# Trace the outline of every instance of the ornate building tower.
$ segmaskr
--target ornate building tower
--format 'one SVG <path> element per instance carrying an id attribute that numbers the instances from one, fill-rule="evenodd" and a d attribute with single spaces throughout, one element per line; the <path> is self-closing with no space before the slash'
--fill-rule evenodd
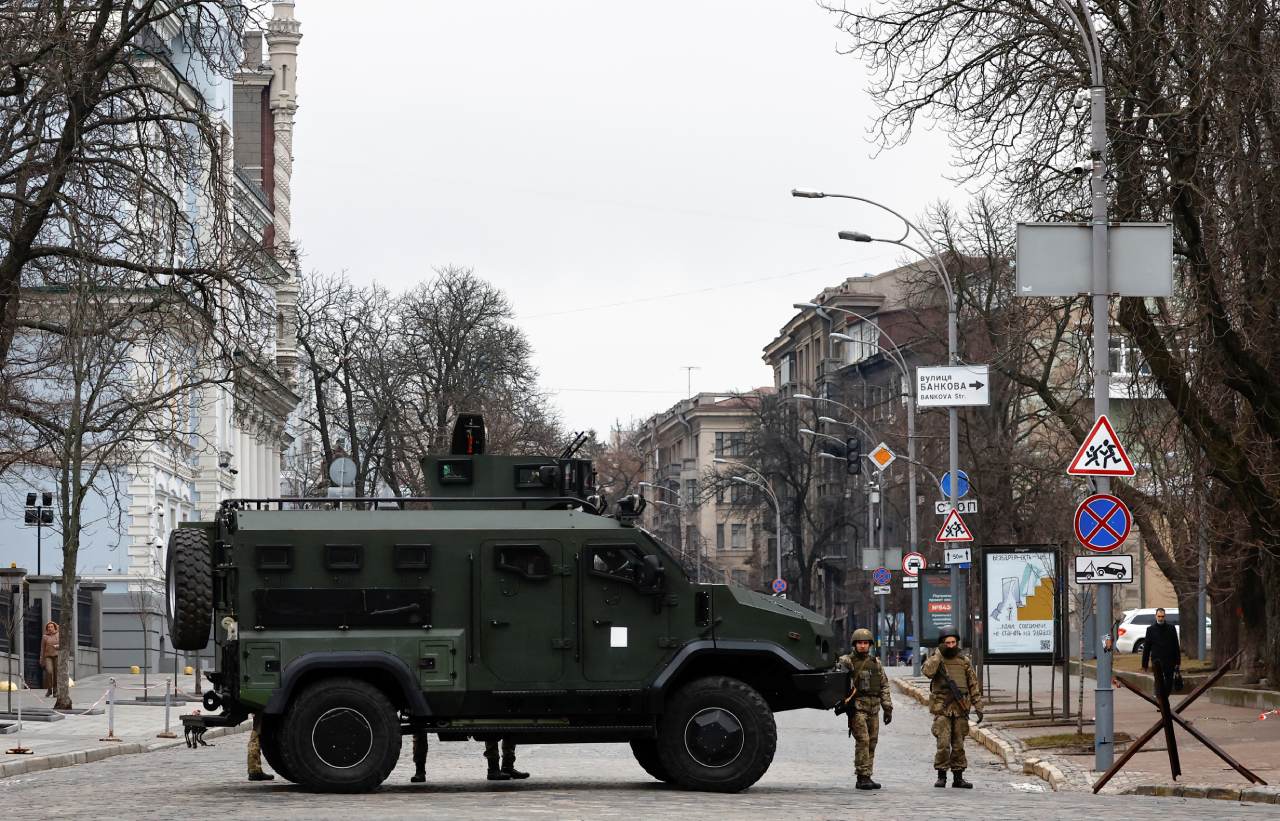
<path id="1" fill-rule="evenodd" d="M 302 36 L 300 23 L 294 16 L 294 2 L 290 0 L 273 0 L 273 18 L 267 23 L 266 37 L 272 74 L 269 90 L 269 107 L 274 137 L 272 179 L 270 183 L 270 196 L 274 221 L 273 227 L 274 253 L 281 265 L 288 273 L 288 279 L 277 288 L 277 303 L 279 314 L 277 329 L 276 366 L 283 380 L 290 385 L 294 384 L 297 363 L 296 346 L 292 330 L 298 292 L 299 264 L 291 236 L 291 180 L 293 161 L 292 150 L 294 119 L 297 108 L 297 53 Z"/>

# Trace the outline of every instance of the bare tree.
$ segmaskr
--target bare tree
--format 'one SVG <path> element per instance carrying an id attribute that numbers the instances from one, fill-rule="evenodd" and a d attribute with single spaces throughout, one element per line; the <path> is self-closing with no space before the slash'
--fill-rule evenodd
<path id="1" fill-rule="evenodd" d="M 1242 641 L 1275 679 L 1280 676 L 1280 481 L 1272 468 L 1280 455 L 1280 382 L 1272 365 L 1280 348 L 1280 324 L 1275 322 L 1280 241 L 1271 219 L 1280 196 L 1280 177 L 1274 173 L 1280 134 L 1274 111 L 1280 88 L 1280 38 L 1275 37 L 1276 3 L 1233 0 L 1207 5 L 1197 0 L 1171 0 L 1158 3 L 1094 3 L 1087 6 L 1101 37 L 1103 78 L 1108 85 L 1112 219 L 1172 221 L 1179 264 L 1178 286 L 1173 300 L 1122 299 L 1114 317 L 1140 350 L 1151 377 L 1193 451 L 1183 465 L 1201 464 L 1225 515 L 1214 518 L 1213 559 L 1240 570 L 1232 588 L 1250 593 L 1229 620 L 1242 632 L 1214 643 L 1219 660 Z M 869 61 L 874 73 L 872 91 L 883 106 L 877 135 L 887 143 L 907 139 L 919 117 L 948 124 L 962 175 L 997 189 L 1007 207 L 1029 218 L 1078 219 L 1088 212 L 1087 193 L 1063 170 L 1082 157 L 1088 121 L 1070 103 L 1089 75 L 1078 31 L 1058 5 L 1038 0 L 963 3 L 956 0 L 905 0 L 834 8 L 853 52 Z M 1117 482 L 1147 534 L 1141 486 Z"/>

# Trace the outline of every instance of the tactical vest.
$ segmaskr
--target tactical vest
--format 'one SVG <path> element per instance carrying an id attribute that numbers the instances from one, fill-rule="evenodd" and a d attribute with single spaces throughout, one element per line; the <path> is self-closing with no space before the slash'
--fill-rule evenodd
<path id="1" fill-rule="evenodd" d="M 878 701 L 880 697 L 883 680 L 883 674 L 882 669 L 874 657 L 869 656 L 861 662 L 857 661 L 855 655 L 852 673 L 853 683 L 858 699 L 866 698 Z"/>
<path id="2" fill-rule="evenodd" d="M 961 653 L 950 659 L 942 657 L 941 666 L 956 685 L 965 700 L 969 698 L 968 680 L 966 672 L 971 663 Z M 934 695 L 941 695 L 950 698 L 950 691 L 942 674 L 942 670 L 938 670 L 931 682 L 931 689 Z"/>

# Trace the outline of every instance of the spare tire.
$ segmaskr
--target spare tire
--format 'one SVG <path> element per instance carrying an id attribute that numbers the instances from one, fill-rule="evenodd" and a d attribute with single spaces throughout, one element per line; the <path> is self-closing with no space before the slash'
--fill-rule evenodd
<path id="1" fill-rule="evenodd" d="M 208 535 L 204 529 L 179 527 L 173 530 L 169 539 L 166 573 L 166 612 L 171 644 L 174 649 L 189 651 L 202 650 L 207 646 L 212 625 L 213 589 L 211 548 Z"/>

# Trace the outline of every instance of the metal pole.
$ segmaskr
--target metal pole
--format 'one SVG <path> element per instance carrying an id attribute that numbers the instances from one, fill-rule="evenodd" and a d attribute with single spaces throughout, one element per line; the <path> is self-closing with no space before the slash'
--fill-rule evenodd
<path id="1" fill-rule="evenodd" d="M 1094 351 L 1094 420 L 1109 412 L 1109 296 L 1108 215 L 1105 175 L 1105 156 L 1107 141 L 1105 115 L 1105 91 L 1099 75 L 1095 74 L 1091 95 L 1091 121 L 1093 171 L 1091 180 L 1092 200 L 1092 292 Z M 1095 695 L 1095 770 L 1104 771 L 1112 766 L 1114 754 L 1114 728 L 1111 650 L 1105 648 L 1098 659 Z M 1099 626 L 1110 638 L 1112 630 L 1112 584 L 1102 584 L 1097 597 L 1097 618 Z M 1096 477 L 1098 493 L 1110 493 L 1109 477 Z M 1088 16 L 1085 12 L 1082 16 L 1091 28 Z"/>
<path id="2" fill-rule="evenodd" d="M 780 506 L 775 493 L 774 496 L 776 539 L 776 578 L 780 579 L 783 578 L 782 571 L 782 535 Z"/>
<path id="3" fill-rule="evenodd" d="M 879 555 L 878 565 L 883 566 L 884 560 L 884 532 L 883 521 L 884 517 L 885 483 L 883 473 L 880 473 L 877 478 L 878 491 L 876 497 L 876 510 L 877 548 Z M 885 601 L 888 596 L 882 595 L 876 596 L 878 602 L 877 635 L 880 639 L 880 656 L 883 661 L 885 644 L 884 633 L 887 622 L 885 615 L 886 606 Z"/>
<path id="4" fill-rule="evenodd" d="M 176 738 L 175 734 L 170 731 L 170 708 L 171 704 L 170 689 L 170 682 L 166 681 L 165 700 L 165 725 L 162 733 L 157 734 L 156 738 Z M 176 685 L 176 677 L 172 683 Z"/>
<path id="5" fill-rule="evenodd" d="M 42 575 L 42 529 L 43 511 L 41 507 L 36 506 L 37 532 L 37 576 Z"/>
<path id="6" fill-rule="evenodd" d="M 958 409 L 953 406 L 948 408 L 949 438 L 949 501 L 951 511 L 957 510 L 958 472 Z M 959 591 L 960 567 L 952 564 L 949 568 L 949 581 L 951 616 L 952 624 L 962 637 L 966 636 L 967 621 L 961 621 L 962 615 L 959 611 Z M 949 295 L 948 322 L 948 363 L 953 366 L 959 364 L 958 349 L 957 309 L 954 287 Z"/>
<path id="7" fill-rule="evenodd" d="M 914 393 L 910 384 L 904 384 L 907 391 L 908 462 L 909 524 L 910 551 L 918 551 L 918 508 L 915 423 L 915 402 Z M 911 590 L 911 605 L 913 637 L 912 651 L 913 665 L 913 675 L 919 676 L 921 672 L 921 661 L 920 657 L 922 630 L 921 606 L 919 585 L 922 579 L 923 572 L 915 577 L 917 586 Z"/>

